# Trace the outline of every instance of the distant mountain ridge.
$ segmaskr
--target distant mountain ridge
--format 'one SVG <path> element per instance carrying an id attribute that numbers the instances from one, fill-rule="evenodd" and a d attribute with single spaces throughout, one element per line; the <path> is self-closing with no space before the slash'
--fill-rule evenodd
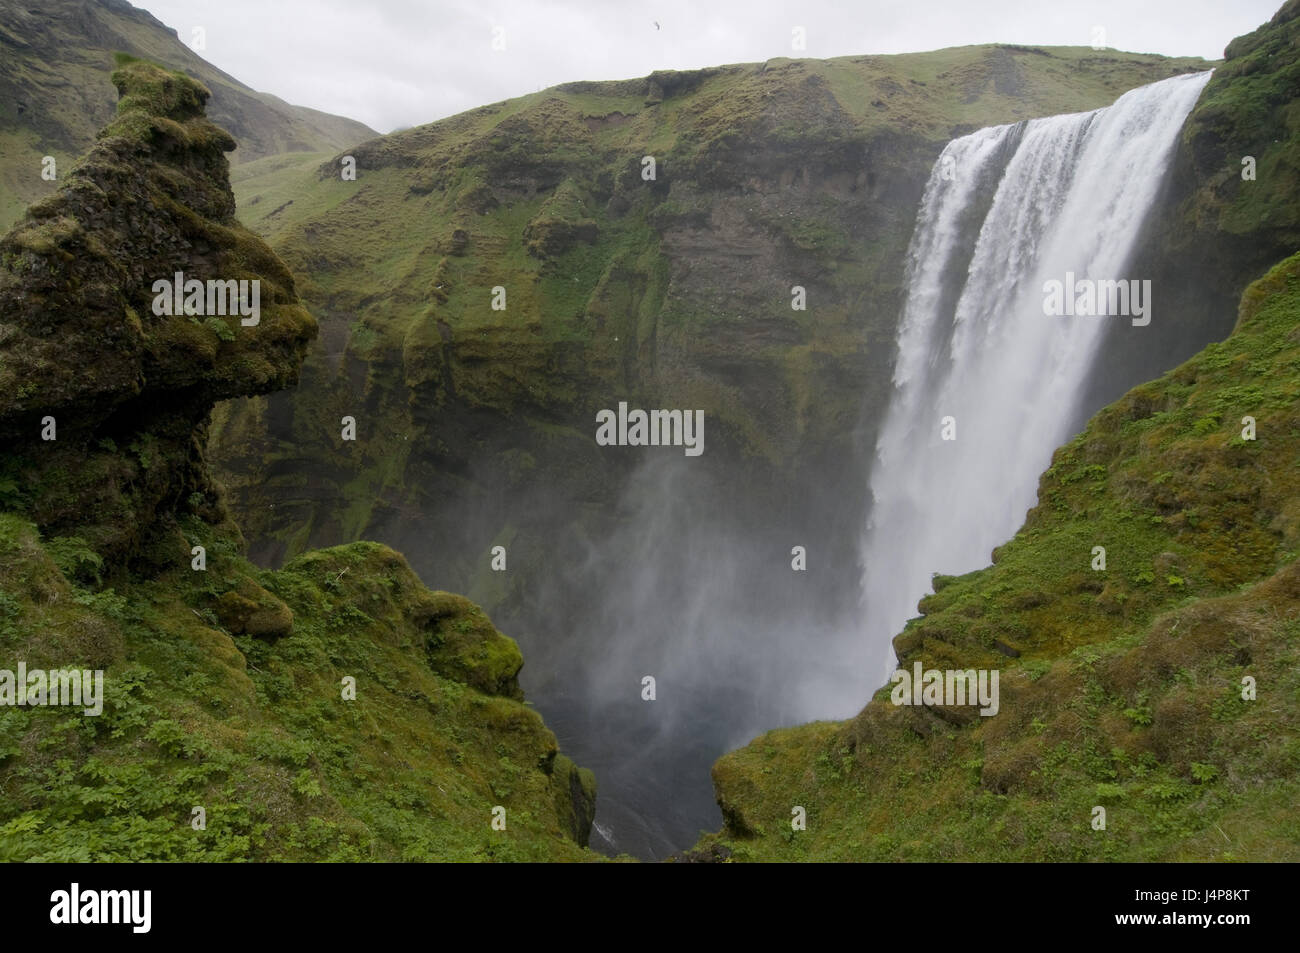
<path id="1" fill-rule="evenodd" d="M 176 31 L 124 0 L 49 0 L 38 5 L 14 0 L 0 0 L 0 228 L 15 222 L 28 203 L 51 192 L 57 183 L 41 179 L 41 157 L 52 154 L 60 164 L 87 152 L 99 130 L 113 118 L 117 97 L 109 79 L 115 53 L 123 52 L 175 68 L 202 82 L 212 93 L 210 113 L 214 121 L 230 132 L 240 145 L 230 160 L 237 163 L 284 153 L 334 152 L 377 135 L 361 122 L 289 104 L 270 94 L 258 92 L 213 66 L 182 42 Z"/>

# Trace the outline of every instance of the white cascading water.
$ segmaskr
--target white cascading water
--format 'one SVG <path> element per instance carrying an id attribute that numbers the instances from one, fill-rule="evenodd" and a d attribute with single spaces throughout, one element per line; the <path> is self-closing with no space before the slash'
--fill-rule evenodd
<path id="1" fill-rule="evenodd" d="M 1107 108 L 982 130 L 949 143 L 930 174 L 909 252 L 907 299 L 900 324 L 893 396 L 878 438 L 870 485 L 874 507 L 863 541 L 863 597 L 870 690 L 884 683 L 896 663 L 891 641 L 930 589 L 931 573 L 962 574 L 989 564 L 992 549 L 1014 535 L 1036 498 L 1037 483 L 1055 448 L 1069 438 L 1077 401 L 1108 322 L 1130 320 L 1124 317 L 1045 316 L 1043 282 L 1073 275 L 1097 280 L 1134 278 L 1123 271 L 1164 177 L 1180 129 L 1211 73 L 1176 77 L 1130 91 Z M 950 415 L 956 422 L 956 440 L 941 440 L 940 420 Z M 977 215 L 988 208 L 971 248 Z M 1155 288 L 1154 320 L 1161 320 L 1158 293 Z"/>

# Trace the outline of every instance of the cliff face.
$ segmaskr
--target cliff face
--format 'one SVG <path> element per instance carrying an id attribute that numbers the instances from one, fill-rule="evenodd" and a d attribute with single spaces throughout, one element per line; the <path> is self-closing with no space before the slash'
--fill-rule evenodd
<path id="1" fill-rule="evenodd" d="M 298 392 L 222 409 L 212 444 L 224 480 L 240 488 L 241 517 L 259 559 L 272 563 L 319 541 L 375 534 L 408 550 L 416 562 L 475 595 L 518 606 L 482 568 L 486 543 L 508 538 L 542 560 L 576 524 L 614 506 L 634 466 L 630 455 L 600 453 L 593 442 L 595 412 L 625 398 L 634 406 L 702 408 L 710 424 L 707 453 L 732 499 L 753 503 L 743 522 L 785 524 L 825 543 L 826 565 L 851 568 L 863 474 L 859 451 L 888 392 L 905 251 L 930 165 L 948 138 L 977 126 L 1104 105 L 1129 88 L 1209 64 L 1076 49 L 974 47 L 928 54 L 733 66 L 617 83 L 573 83 L 357 146 L 357 181 L 341 179 L 341 157 L 324 164 L 269 161 L 244 168 L 236 187 L 244 220 L 268 238 L 306 280 L 302 293 L 323 325 Z M 360 413 L 371 425 L 347 451 L 307 420 Z M 505 311 L 491 307 L 495 287 L 506 289 Z M 447 542 L 426 556 L 419 543 L 430 537 Z M 795 285 L 805 290 L 806 310 L 792 308 Z"/>
<path id="2" fill-rule="evenodd" d="M 519 649 L 465 599 L 426 590 L 399 554 L 373 543 L 303 555 L 279 573 L 262 573 L 248 563 L 205 460 L 206 425 L 214 402 L 270 392 L 293 383 L 316 327 L 280 258 L 236 221 L 225 155 L 235 142 L 203 114 L 209 91 L 187 77 L 143 62 L 126 62 L 112 77 L 122 97 L 115 118 L 83 161 L 0 244 L 0 670 L 102 669 L 102 712 L 82 719 L 56 707 L 6 707 L 0 721 L 0 855 L 7 859 L 580 859 L 594 811 L 594 780 L 558 752 L 554 736 L 522 701 Z M 155 285 L 179 274 L 187 281 L 246 283 L 242 308 L 221 316 L 203 294 L 181 308 Z M 505 830 L 492 828 L 494 807 L 504 812 Z"/>
<path id="3" fill-rule="evenodd" d="M 1227 270 L 1264 272 L 1278 251 L 1300 247 L 1300 120 L 1293 105 L 1300 96 L 1300 1 L 1288 0 L 1269 21 L 1254 32 L 1233 40 L 1225 50 L 1224 59 L 1184 131 L 1180 160 L 1194 186 L 1180 202 L 1181 224 L 1188 227 L 1180 251 L 1201 243 L 1196 239 L 1213 234 L 1217 253 L 1228 260 Z"/>
<path id="4" fill-rule="evenodd" d="M 241 162 L 284 153 L 331 152 L 374 136 L 375 132 L 359 122 L 292 105 L 248 87 L 206 62 L 179 36 L 147 12 L 121 0 L 51 0 L 37 4 L 13 0 L 0 0 L 0 205 L 0 228 L 6 228 L 19 218 L 28 204 L 54 191 L 58 182 L 42 178 L 42 158 L 49 155 L 66 168 L 92 145 L 97 131 L 113 119 L 116 96 L 108 78 L 116 52 L 139 56 L 185 73 L 212 91 L 209 115 L 238 140 L 231 160 Z"/>

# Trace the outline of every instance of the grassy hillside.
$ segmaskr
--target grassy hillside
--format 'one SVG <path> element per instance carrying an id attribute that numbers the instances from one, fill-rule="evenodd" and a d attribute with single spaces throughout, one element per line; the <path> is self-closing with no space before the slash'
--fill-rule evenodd
<path id="1" fill-rule="evenodd" d="M 92 145 L 96 132 L 112 119 L 116 96 L 108 79 L 115 53 L 124 52 L 177 69 L 202 82 L 213 94 L 210 112 L 215 121 L 234 135 L 239 145 L 231 161 L 239 162 L 276 154 L 340 149 L 376 134 L 359 122 L 288 104 L 276 97 L 253 90 L 203 60 L 178 35 L 147 12 L 121 0 L 56 0 L 35 4 L 12 0 L 0 0 L 0 229 L 17 221 L 28 204 L 53 191 L 59 182 L 42 179 L 42 158 L 50 154 L 64 170 Z"/>
<path id="2" fill-rule="evenodd" d="M 519 649 L 464 598 L 425 589 L 401 555 L 365 542 L 303 555 L 277 573 L 259 571 L 242 557 L 243 541 L 208 470 L 204 447 L 209 414 L 216 401 L 273 391 L 293 383 L 316 324 L 298 299 L 293 276 L 267 245 L 236 222 L 225 154 L 235 142 L 203 114 L 208 90 L 182 74 L 135 60 L 112 74 L 121 97 L 117 116 L 55 194 L 39 202 L 0 242 L 0 670 L 102 670 L 102 710 L 4 705 L 0 713 L 0 857 L 7 860 L 581 860 L 594 811 L 595 779 L 557 751 L 556 738 L 522 699 Z M 200 280 L 259 280 L 260 320 L 248 327 L 235 317 L 154 313 L 153 282 L 180 271 Z"/>
<path id="3" fill-rule="evenodd" d="M 181 568 L 148 578 L 119 579 L 110 587 L 81 581 L 98 566 L 76 538 L 42 536 L 21 517 L 0 513 L 0 666 L 54 669 L 80 666 L 105 670 L 104 712 L 96 718 L 59 708 L 8 708 L 0 719 L 0 859 L 7 861 L 309 861 L 582 861 L 595 798 L 595 779 L 558 752 L 555 737 L 523 701 L 515 677 L 523 661 L 514 642 L 496 631 L 481 610 L 459 596 L 426 591 L 398 553 L 366 542 L 308 554 L 277 573 L 260 573 L 239 557 L 235 545 L 194 520 L 184 523 L 187 539 L 207 547 L 211 560 L 204 574 Z M 492 829 L 492 809 L 505 807 L 506 830 Z M 195 806 L 205 809 L 206 829 L 193 829 Z M 344 700 L 344 678 L 355 679 L 355 700 Z"/>
<path id="4" fill-rule="evenodd" d="M 883 689 L 854 720 L 772 731 L 717 762 L 713 778 L 727 827 L 701 843 L 699 856 L 754 860 L 1300 860 L 1300 780 L 1300 475 L 1300 255 L 1295 255 L 1247 289 L 1233 336 L 1101 411 L 1078 438 L 1059 450 L 1041 480 L 1038 502 L 1013 540 L 995 550 L 993 566 L 961 577 L 935 577 L 935 590 L 894 643 L 902 667 L 1001 670 L 1001 711 L 981 718 L 968 708 L 899 707 Z M 794 831 L 790 822 L 795 805 L 807 809 L 807 831 Z M 1091 569 L 1095 545 L 1106 547 L 1106 570 Z M 1090 826 L 1096 805 L 1108 812 L 1104 832 Z M 1241 437 L 1246 416 L 1256 419 L 1256 440 Z M 1254 701 L 1241 697 L 1247 675 L 1258 688 Z"/>

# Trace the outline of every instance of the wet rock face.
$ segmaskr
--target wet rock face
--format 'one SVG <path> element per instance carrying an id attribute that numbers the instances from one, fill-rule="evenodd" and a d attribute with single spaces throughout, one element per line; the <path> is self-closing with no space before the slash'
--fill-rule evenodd
<path id="1" fill-rule="evenodd" d="M 6 444 L 5 477 L 18 487 L 19 500 L 46 534 L 82 536 L 105 557 L 138 558 L 159 544 L 183 553 L 172 529 L 177 512 L 193 512 L 212 520 L 221 517 L 202 451 L 207 416 L 215 401 L 279 389 L 294 381 L 316 324 L 297 299 L 291 274 L 264 242 L 236 223 L 225 155 L 235 142 L 203 115 L 208 90 L 186 76 L 134 61 L 112 75 L 121 97 L 117 117 L 56 194 L 32 207 L 23 221 L 0 240 L 0 439 Z M 159 292 L 158 281 L 175 282 L 178 274 L 206 289 L 178 310 L 174 294 Z M 255 292 L 256 309 L 246 292 L 242 310 L 223 291 L 232 280 Z M 206 293 L 218 281 L 222 294 Z"/>

